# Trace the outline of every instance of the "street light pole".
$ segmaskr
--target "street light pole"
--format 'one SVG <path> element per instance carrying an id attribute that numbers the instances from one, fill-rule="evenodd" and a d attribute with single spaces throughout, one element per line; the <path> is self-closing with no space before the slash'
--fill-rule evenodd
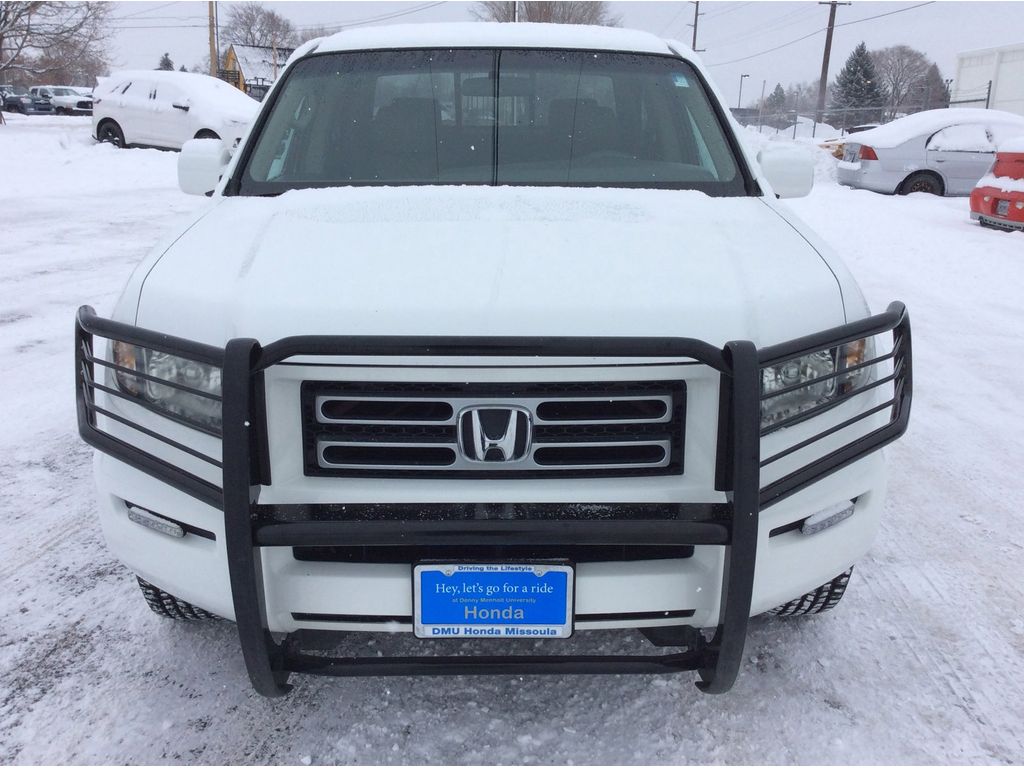
<path id="1" fill-rule="evenodd" d="M 749 77 L 749 74 L 741 74 L 739 84 L 739 94 L 738 98 L 737 109 L 741 109 L 741 104 L 743 83 L 744 79 Z"/>

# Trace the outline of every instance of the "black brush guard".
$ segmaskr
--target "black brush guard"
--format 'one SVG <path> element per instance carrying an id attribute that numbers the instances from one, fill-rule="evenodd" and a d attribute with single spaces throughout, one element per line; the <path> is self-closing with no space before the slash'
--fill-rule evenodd
<path id="1" fill-rule="evenodd" d="M 263 347 L 253 339 L 233 339 L 222 349 L 99 318 L 90 306 L 79 308 L 76 325 L 76 384 L 79 431 L 88 444 L 222 511 L 235 615 L 244 660 L 254 688 L 266 697 L 286 694 L 290 672 L 338 676 L 501 674 L 602 674 L 698 671 L 700 690 L 717 694 L 731 689 L 741 663 L 751 603 L 760 511 L 895 440 L 907 429 L 912 389 L 910 320 L 905 307 L 896 301 L 882 314 L 761 350 L 749 341 L 729 342 L 721 349 L 694 339 L 659 337 L 442 337 L 310 336 L 286 338 Z M 524 520 L 438 521 L 342 520 L 282 522 L 258 514 L 260 487 L 270 484 L 263 376 L 268 367 L 297 356 L 642 358 L 699 362 L 721 373 L 716 489 L 725 493 L 724 515 L 678 520 Z M 685 651 L 659 655 L 450 656 L 329 658 L 300 650 L 301 631 L 277 644 L 266 627 L 259 547 L 312 545 L 411 546 L 437 544 L 538 544 L 717 545 L 726 547 L 720 623 L 710 640 L 695 629 L 686 634 Z M 761 436 L 778 427 L 760 428 L 761 368 L 891 331 L 892 351 L 864 363 L 861 367 L 891 360 L 892 372 L 868 386 L 892 385 L 892 398 L 772 456 L 761 458 Z M 222 368 L 222 413 L 222 458 L 218 461 L 96 404 L 95 391 L 132 401 L 166 417 L 165 413 L 100 382 L 95 371 L 118 366 L 93 354 L 95 336 L 133 344 Z M 761 467 L 884 410 L 889 421 L 762 488 Z M 104 416 L 220 468 L 223 479 L 219 487 L 99 428 L 96 416 Z M 839 399 L 818 409 L 827 410 L 843 401 Z"/>

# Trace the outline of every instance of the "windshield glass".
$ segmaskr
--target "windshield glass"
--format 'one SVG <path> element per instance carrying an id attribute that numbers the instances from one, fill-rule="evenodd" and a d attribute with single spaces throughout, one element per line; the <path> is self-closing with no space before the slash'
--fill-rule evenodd
<path id="1" fill-rule="evenodd" d="M 56 88 L 51 92 L 57 96 L 74 96 L 79 95 L 74 91 L 69 88 Z"/>
<path id="2" fill-rule="evenodd" d="M 274 194 L 293 188 L 377 184 L 495 184 L 644 187 L 700 190 L 717 195 L 748 194 L 737 162 L 699 77 L 685 61 L 666 56 L 577 51 L 475 50 L 419 50 L 325 54 L 302 60 L 290 69 L 237 177 L 239 194 Z"/>

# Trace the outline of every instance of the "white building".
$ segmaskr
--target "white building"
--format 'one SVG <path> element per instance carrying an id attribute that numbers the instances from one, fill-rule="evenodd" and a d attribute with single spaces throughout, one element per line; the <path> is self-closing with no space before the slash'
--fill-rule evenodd
<path id="1" fill-rule="evenodd" d="M 988 98 L 988 107 L 1024 115 L 1024 42 L 1014 45 L 970 51 L 958 54 L 956 75 L 952 90 L 951 106 L 984 106 Z"/>

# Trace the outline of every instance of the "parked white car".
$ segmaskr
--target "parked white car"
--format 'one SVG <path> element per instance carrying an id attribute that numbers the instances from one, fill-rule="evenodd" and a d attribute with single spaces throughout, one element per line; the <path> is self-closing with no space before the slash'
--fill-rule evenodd
<path id="1" fill-rule="evenodd" d="M 88 90 L 66 86 L 44 85 L 46 86 L 34 86 L 29 89 L 32 95 L 41 97 L 49 100 L 56 114 L 73 115 L 92 115 L 93 103 L 91 94 Z"/>
<path id="2" fill-rule="evenodd" d="M 99 141 L 109 142 L 121 147 L 140 146 L 179 149 L 187 141 L 194 138 L 219 138 L 233 146 L 242 136 L 259 108 L 259 103 L 225 82 L 206 75 L 179 72 L 142 70 L 117 72 L 96 89 L 93 116 L 93 135 Z"/>
<path id="3" fill-rule="evenodd" d="M 916 113 L 876 128 L 857 133 L 845 143 L 843 158 L 838 164 L 837 177 L 840 184 L 888 194 L 904 194 L 923 192 L 939 195 L 968 195 L 993 164 L 997 145 L 1007 139 L 1024 134 L 1024 117 L 996 110 L 949 108 Z"/>
<path id="4" fill-rule="evenodd" d="M 777 199 L 810 192 L 814 159 L 783 146 L 749 153 L 706 69 L 685 45 L 637 31 L 577 26 L 479 23 L 366 28 L 312 41 L 295 52 L 237 152 L 224 141 L 189 141 L 178 158 L 181 187 L 212 199 L 195 218 L 139 264 L 108 321 L 82 306 L 77 319 L 76 370 L 80 434 L 98 450 L 99 515 L 110 549 L 136 573 L 147 602 L 162 617 L 234 619 L 251 682 L 265 696 L 282 695 L 291 672 L 334 675 L 699 672 L 703 691 L 728 691 L 742 663 L 748 617 L 759 613 L 809 614 L 835 607 L 878 529 L 885 502 L 883 447 L 906 429 L 911 397 L 910 327 L 901 303 L 873 317 L 844 263 Z M 406 633 L 423 640 L 424 655 L 349 658 L 304 652 L 304 630 Z M 516 639 L 560 638 L 597 629 L 636 630 L 675 653 L 576 657 Z M 443 654 L 452 638 L 485 638 L 502 646 L 496 655 Z"/>

